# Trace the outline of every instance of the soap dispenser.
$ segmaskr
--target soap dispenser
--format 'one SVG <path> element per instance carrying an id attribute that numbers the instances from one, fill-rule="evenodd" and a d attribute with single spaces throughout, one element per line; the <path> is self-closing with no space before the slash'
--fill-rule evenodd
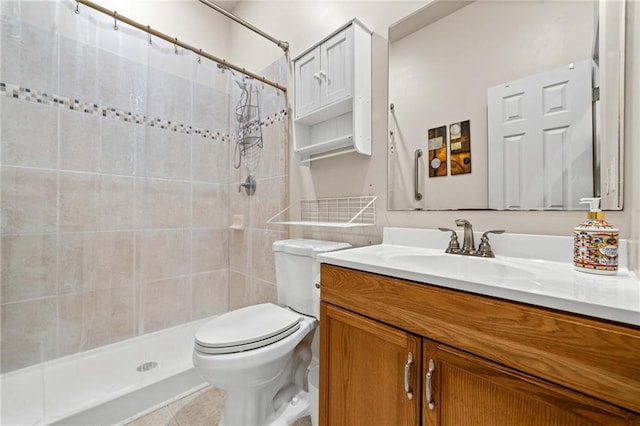
<path id="1" fill-rule="evenodd" d="M 577 270 L 590 273 L 601 274 L 616 274 L 618 267 L 618 238 L 619 230 L 614 228 L 604 220 L 604 213 L 600 208 L 600 198 L 581 198 L 580 204 L 590 204 L 590 210 L 587 215 L 587 220 L 574 228 L 574 265 Z"/>

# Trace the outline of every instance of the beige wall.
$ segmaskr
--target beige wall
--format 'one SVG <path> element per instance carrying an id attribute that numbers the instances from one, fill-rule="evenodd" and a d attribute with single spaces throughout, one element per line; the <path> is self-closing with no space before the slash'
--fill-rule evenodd
<path id="1" fill-rule="evenodd" d="M 289 195 L 292 201 L 306 198 L 377 194 L 377 229 L 332 233 L 325 229 L 291 228 L 291 234 L 347 240 L 357 244 L 376 243 L 380 241 L 382 227 L 390 226 L 435 228 L 441 226 L 452 226 L 454 218 L 465 217 L 472 222 L 476 230 L 505 229 L 510 232 L 558 235 L 571 235 L 573 228 L 585 218 L 583 212 L 497 212 L 485 211 L 399 212 L 387 211 L 386 141 L 387 129 L 387 26 L 426 3 L 422 2 L 323 2 L 317 1 L 299 2 L 286 1 L 282 2 L 240 2 L 235 13 L 278 38 L 285 39 L 291 43 L 293 56 L 307 48 L 353 16 L 357 16 L 374 30 L 373 47 L 373 155 L 369 158 L 352 154 L 316 162 L 309 168 L 299 167 L 291 160 Z M 632 214 L 632 202 L 637 214 L 638 204 L 630 194 L 639 190 L 640 184 L 637 173 L 632 165 L 637 163 L 638 153 L 631 156 L 626 156 L 625 181 L 626 210 L 607 213 L 608 221 L 620 228 L 623 239 L 634 235 L 634 243 L 638 241 L 637 217 Z M 249 64 L 262 62 L 264 56 L 272 53 L 262 52 L 252 58 L 250 52 L 242 49 L 247 34 L 238 34 L 242 29 L 232 28 L 229 53 L 230 57 Z M 627 145 L 638 144 L 637 91 L 627 90 L 627 105 L 636 105 L 636 117 L 627 116 Z M 637 87 L 640 73 L 627 72 L 627 87 Z M 627 57 L 631 56 L 638 51 L 636 35 L 635 40 L 630 40 Z M 628 19 L 635 29 L 640 24 L 637 13 Z M 632 256 L 639 264 L 637 251 Z M 636 11 L 635 5 L 630 5 L 629 9 Z"/>

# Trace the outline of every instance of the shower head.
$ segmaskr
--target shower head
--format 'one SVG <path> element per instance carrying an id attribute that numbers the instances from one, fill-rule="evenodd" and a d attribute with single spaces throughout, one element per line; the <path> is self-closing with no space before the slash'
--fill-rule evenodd
<path id="1" fill-rule="evenodd" d="M 235 75 L 235 71 L 234 73 L 233 69 L 232 69 L 225 65 L 220 63 L 218 63 L 217 66 L 221 71 L 223 73 L 226 71 L 230 71 L 232 75 L 236 76 Z"/>
<path id="2" fill-rule="evenodd" d="M 232 75 L 234 78 L 235 83 L 238 85 L 241 90 L 246 90 L 247 83 L 246 80 L 251 78 L 250 77 L 242 75 L 240 78 L 234 71 L 234 70 L 223 64 L 219 63 L 218 62 L 217 66 L 221 71 L 223 73 L 226 71 L 230 71 Z"/>

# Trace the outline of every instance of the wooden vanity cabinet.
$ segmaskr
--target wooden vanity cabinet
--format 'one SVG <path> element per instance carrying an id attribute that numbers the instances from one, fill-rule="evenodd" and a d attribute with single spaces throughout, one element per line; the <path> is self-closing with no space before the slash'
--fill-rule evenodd
<path id="1" fill-rule="evenodd" d="M 321 358 L 325 358 L 331 367 L 323 372 L 327 376 L 320 380 L 332 384 L 329 392 L 324 392 L 322 396 L 324 406 L 332 409 L 321 411 L 319 423 L 327 425 L 418 425 L 420 417 L 420 393 L 421 339 L 403 331 L 327 304 L 321 304 L 321 314 L 323 325 L 327 331 L 324 336 L 325 344 L 321 346 Z M 405 368 L 407 376 L 408 392 L 404 388 Z"/>
<path id="2" fill-rule="evenodd" d="M 324 426 L 356 425 L 493 426 L 517 426 L 640 425 L 640 329 L 516 303 L 323 264 L 321 277 L 320 400 L 319 422 Z M 413 356 L 413 363 L 407 364 L 409 353 Z M 413 396 L 408 397 L 406 383 Z"/>

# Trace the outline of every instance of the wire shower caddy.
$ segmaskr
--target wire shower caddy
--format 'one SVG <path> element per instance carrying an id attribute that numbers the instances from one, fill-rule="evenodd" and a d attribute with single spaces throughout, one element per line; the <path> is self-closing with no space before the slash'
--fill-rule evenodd
<path id="1" fill-rule="evenodd" d="M 241 161 L 244 159 L 245 163 L 249 169 L 253 169 L 258 159 L 259 151 L 263 146 L 263 139 L 260 112 L 260 94 L 256 85 L 251 82 L 244 81 L 241 95 L 235 110 L 236 124 L 236 144 L 237 156 L 236 169 L 240 166 Z"/>

